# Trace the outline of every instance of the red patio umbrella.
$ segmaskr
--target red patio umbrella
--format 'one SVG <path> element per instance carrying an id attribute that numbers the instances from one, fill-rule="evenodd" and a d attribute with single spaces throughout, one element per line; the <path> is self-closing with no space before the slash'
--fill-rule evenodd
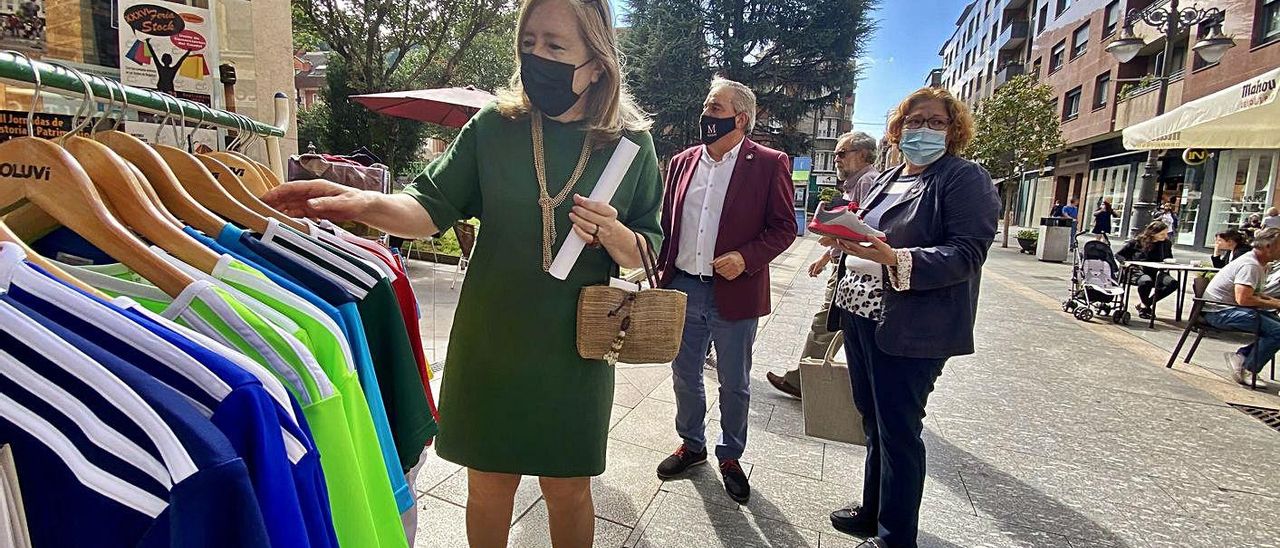
<path id="1" fill-rule="evenodd" d="M 422 121 L 459 129 L 479 110 L 497 98 L 493 94 L 468 86 L 464 88 L 442 88 L 360 95 L 356 95 L 349 97 L 375 112 L 386 115 Z"/>

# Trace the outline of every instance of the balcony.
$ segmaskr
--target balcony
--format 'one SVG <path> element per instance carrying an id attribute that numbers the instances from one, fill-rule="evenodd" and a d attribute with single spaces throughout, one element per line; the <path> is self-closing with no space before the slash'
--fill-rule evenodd
<path id="1" fill-rule="evenodd" d="M 1003 10 L 1014 10 L 1022 8 L 1028 4 L 1029 0 L 1006 0 L 1000 4 Z"/>
<path id="2" fill-rule="evenodd" d="M 1025 69 L 1023 64 L 1017 63 L 1007 63 L 995 74 L 994 81 L 994 88 L 998 89 L 1015 77 L 1025 74 Z"/>
<path id="3" fill-rule="evenodd" d="M 1154 86 L 1148 86 L 1143 88 L 1135 88 L 1117 98 L 1115 110 L 1115 124 L 1113 129 L 1118 131 L 1128 127 L 1155 117 L 1157 109 L 1158 93 L 1158 88 Z M 1168 97 L 1166 104 L 1165 113 L 1181 105 L 1183 80 L 1175 80 L 1169 84 Z"/>
<path id="4" fill-rule="evenodd" d="M 1005 26 L 997 41 L 998 47 L 1000 51 L 1005 51 L 1016 50 L 1024 45 L 1028 37 L 1029 31 L 1029 22 L 1024 20 L 1022 21 L 1015 21 Z"/>

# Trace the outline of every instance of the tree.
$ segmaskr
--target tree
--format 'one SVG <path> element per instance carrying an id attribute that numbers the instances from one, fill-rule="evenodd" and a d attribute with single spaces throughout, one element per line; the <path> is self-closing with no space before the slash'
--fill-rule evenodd
<path id="1" fill-rule="evenodd" d="M 776 147 L 793 154 L 806 151 L 808 144 L 795 128 L 802 116 L 820 106 L 834 103 L 850 91 L 858 73 L 854 60 L 861 55 L 876 25 L 870 16 L 876 0 L 641 0 L 631 2 L 633 10 L 625 42 L 632 71 L 628 79 L 641 103 L 658 117 L 660 132 L 671 139 L 677 148 L 690 145 L 697 134 L 697 119 L 711 73 L 742 82 L 756 92 L 761 119 L 777 122 L 783 129 L 779 132 L 757 125 L 757 134 L 765 134 Z M 662 72 L 657 76 L 649 75 L 654 68 Z"/>
<path id="2" fill-rule="evenodd" d="M 1055 93 L 1050 85 L 1039 83 L 1031 74 L 1011 79 L 977 107 L 975 137 L 969 148 L 970 156 L 985 167 L 997 181 L 1003 179 L 1005 223 L 1003 247 L 1008 247 L 1009 227 L 1012 223 L 1013 200 L 1023 173 L 1029 169 L 1040 169 L 1052 151 L 1061 149 L 1065 145 L 1055 104 Z"/>
<path id="3" fill-rule="evenodd" d="M 417 159 L 425 136 L 453 137 L 454 131 L 409 120 L 385 117 L 346 99 L 352 95 L 401 90 L 470 85 L 490 91 L 503 84 L 512 71 L 513 34 L 516 8 L 512 0 L 463 0 L 443 2 L 428 0 L 293 0 L 295 33 L 304 35 L 303 44 L 322 44 L 331 51 L 327 86 L 322 95 L 326 108 L 299 116 L 300 135 L 328 151 L 345 152 L 364 145 L 379 154 L 397 176 Z"/>

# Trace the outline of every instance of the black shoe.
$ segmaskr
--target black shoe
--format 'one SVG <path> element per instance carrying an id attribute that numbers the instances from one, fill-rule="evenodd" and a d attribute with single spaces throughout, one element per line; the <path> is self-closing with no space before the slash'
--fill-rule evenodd
<path id="1" fill-rule="evenodd" d="M 727 459 L 720 462 L 720 469 L 726 491 L 730 497 L 736 502 L 740 504 L 746 504 L 750 496 L 750 487 L 748 480 L 737 459 Z"/>
<path id="2" fill-rule="evenodd" d="M 767 372 L 766 376 L 771 385 L 780 391 L 790 396 L 797 398 L 801 398 L 801 391 L 799 387 L 796 387 L 787 382 L 784 376 L 777 375 L 772 372 Z"/>
<path id="3" fill-rule="evenodd" d="M 851 508 L 836 510 L 829 515 L 833 527 L 838 531 L 855 536 L 866 538 L 875 536 L 878 531 L 877 518 L 861 506 Z"/>
<path id="4" fill-rule="evenodd" d="M 875 537 L 869 538 L 858 545 L 854 548 L 888 548 L 888 544 L 880 537 Z"/>
<path id="5" fill-rule="evenodd" d="M 683 444 L 673 454 L 662 461 L 657 469 L 657 474 L 660 479 L 665 480 L 673 479 L 682 474 L 693 466 L 705 463 L 708 459 L 706 450 L 696 453 L 687 449 Z"/>

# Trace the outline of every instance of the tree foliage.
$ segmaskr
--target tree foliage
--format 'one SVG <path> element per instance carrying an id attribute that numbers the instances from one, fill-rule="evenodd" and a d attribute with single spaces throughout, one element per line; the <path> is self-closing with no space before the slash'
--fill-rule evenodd
<path id="1" fill-rule="evenodd" d="M 1050 153 L 1065 146 L 1060 125 L 1053 87 L 1040 83 L 1032 75 L 1022 75 L 1010 80 L 977 107 L 975 137 L 968 149 L 970 157 L 984 166 L 995 179 L 1003 179 L 1006 225 L 1010 224 L 1011 202 L 1023 173 L 1042 167 Z M 1009 230 L 1005 230 L 1005 247 Z"/>
<path id="2" fill-rule="evenodd" d="M 852 90 L 858 72 L 854 60 L 862 54 L 876 26 L 870 15 L 876 0 L 640 0 L 632 2 L 631 29 L 624 40 L 632 69 L 628 80 L 642 104 L 657 115 L 659 132 L 677 148 L 690 145 L 697 134 L 697 119 L 707 87 L 707 77 L 714 73 L 743 83 L 756 92 L 761 119 L 776 122 L 782 130 L 771 130 L 764 124 L 757 124 L 757 134 L 790 154 L 806 151 L 808 143 L 795 129 L 802 116 L 822 105 L 834 103 Z M 655 76 L 650 72 L 656 67 L 660 72 Z"/>
<path id="3" fill-rule="evenodd" d="M 328 84 L 321 94 L 326 106 L 315 112 L 299 113 L 299 129 L 303 146 L 312 141 L 323 150 L 344 153 L 364 145 L 383 158 L 395 173 L 415 161 L 425 136 L 450 137 L 455 133 L 447 128 L 377 114 L 347 99 L 351 95 L 403 90 L 472 85 L 490 91 L 505 83 L 512 70 L 516 6 L 512 0 L 464 0 L 440 2 L 433 0 L 293 0 L 295 35 L 302 33 L 304 40 L 326 46 L 331 53 L 328 71 Z"/>

